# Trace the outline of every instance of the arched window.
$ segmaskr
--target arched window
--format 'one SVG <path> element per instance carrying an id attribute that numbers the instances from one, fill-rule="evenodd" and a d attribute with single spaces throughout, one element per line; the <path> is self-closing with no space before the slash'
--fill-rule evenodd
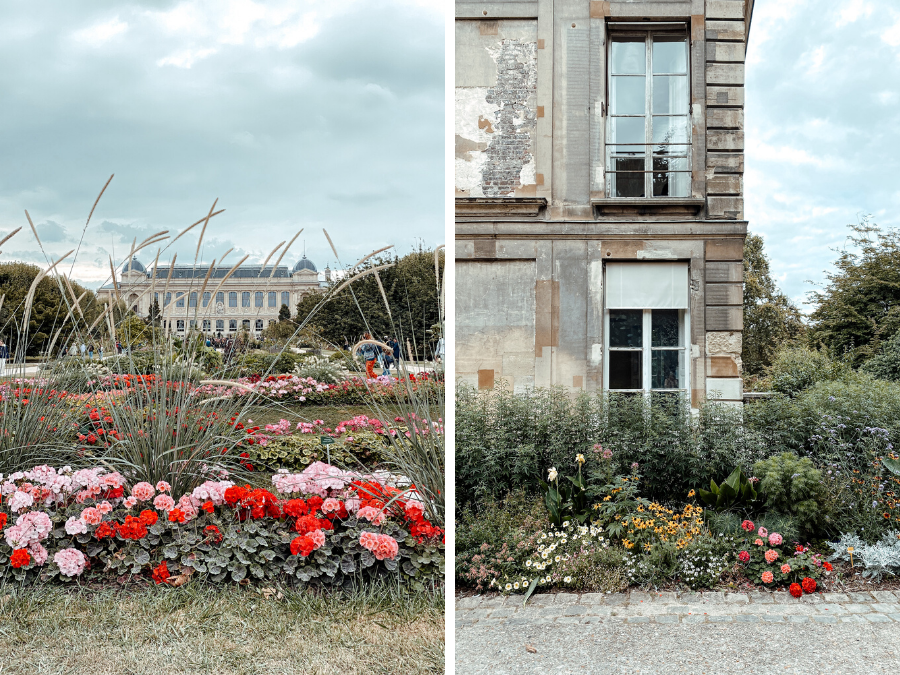
<path id="1" fill-rule="evenodd" d="M 237 320 L 233 319 L 229 320 L 229 331 L 233 331 L 232 332 L 237 330 Z"/>
<path id="2" fill-rule="evenodd" d="M 281 304 L 283 305 L 287 305 L 290 309 L 290 293 L 285 291 L 281 293 Z"/>
<path id="3" fill-rule="evenodd" d="M 225 324 L 224 325 L 224 320 L 220 319 L 216 320 L 216 331 L 219 332 L 223 332 Z"/>
<path id="4" fill-rule="evenodd" d="M 251 307 L 251 293 L 247 291 L 242 292 L 242 307 L 247 308 Z"/>
<path id="5" fill-rule="evenodd" d="M 220 291 L 216 293 L 216 302 L 218 303 L 222 303 L 224 306 L 225 298 L 225 293 Z"/>
<path id="6" fill-rule="evenodd" d="M 202 304 L 203 308 L 208 307 L 211 297 L 211 293 L 209 292 L 204 292 L 203 295 L 202 300 Z"/>
<path id="7" fill-rule="evenodd" d="M 258 290 L 255 294 L 255 307 L 260 308 L 264 307 L 264 293 Z"/>
<path id="8" fill-rule="evenodd" d="M 164 306 L 168 306 L 170 303 L 172 298 L 172 294 L 170 292 L 166 292 L 165 295 Z"/>
<path id="9" fill-rule="evenodd" d="M 210 331 L 211 327 L 211 323 L 209 319 L 204 319 L 202 322 L 202 328 L 203 332 Z"/>
<path id="10" fill-rule="evenodd" d="M 268 294 L 268 308 L 275 308 L 277 305 L 277 293 L 271 290 Z"/>
<path id="11" fill-rule="evenodd" d="M 176 293 L 176 307 L 184 307 L 185 305 L 185 295 L 182 291 L 182 293 Z"/>
<path id="12" fill-rule="evenodd" d="M 250 321 L 249 319 L 245 319 L 243 320 L 242 321 L 242 329 L 249 331 L 250 329 Z"/>
<path id="13" fill-rule="evenodd" d="M 263 330 L 263 320 L 261 319 L 257 319 L 255 323 L 255 327 L 257 331 L 259 331 Z"/>
<path id="14" fill-rule="evenodd" d="M 231 307 L 237 307 L 237 292 L 229 292 L 229 301 L 228 306 Z"/>
<path id="15" fill-rule="evenodd" d="M 176 324 L 177 330 L 177 331 L 182 332 L 183 332 L 185 327 L 185 323 L 184 320 L 177 320 Z"/>
<path id="16" fill-rule="evenodd" d="M 194 308 L 198 307 L 197 306 L 197 292 L 192 292 L 190 293 L 189 300 L 189 307 Z"/>

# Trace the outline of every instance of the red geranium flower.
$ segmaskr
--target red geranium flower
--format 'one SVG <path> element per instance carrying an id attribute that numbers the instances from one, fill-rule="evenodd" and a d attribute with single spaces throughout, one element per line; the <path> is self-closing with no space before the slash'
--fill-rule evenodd
<path id="1" fill-rule="evenodd" d="M 139 514 L 139 519 L 145 526 L 149 527 L 155 524 L 158 520 L 158 514 L 154 511 L 148 510 L 144 510 Z"/>
<path id="2" fill-rule="evenodd" d="M 5 513 L 0 513 L 0 529 L 4 528 L 7 522 L 7 514 Z"/>
<path id="3" fill-rule="evenodd" d="M 792 583 L 789 588 L 789 592 L 793 597 L 797 598 L 801 597 L 802 593 L 800 584 L 796 583 Z"/>
<path id="4" fill-rule="evenodd" d="M 222 542 L 223 536 L 218 527 L 214 525 L 209 525 L 204 528 L 207 538 L 216 543 Z"/>
<path id="5" fill-rule="evenodd" d="M 169 511 L 168 518 L 169 522 L 182 523 L 186 522 L 186 516 L 184 512 L 177 508 L 175 508 Z"/>
<path id="6" fill-rule="evenodd" d="M 321 497 L 317 496 L 313 496 L 307 500 L 307 504 L 311 513 L 314 513 L 323 505 L 324 501 Z"/>
<path id="7" fill-rule="evenodd" d="M 10 564 L 15 568 L 20 568 L 28 565 L 32 558 L 26 549 L 22 548 L 23 549 L 18 549 L 13 552 L 10 558 Z"/>
<path id="8" fill-rule="evenodd" d="M 152 577 L 156 584 L 165 583 L 170 575 L 168 570 L 166 561 L 162 561 L 160 565 L 155 568 L 152 573 Z"/>
<path id="9" fill-rule="evenodd" d="M 306 502 L 301 499 L 291 499 L 286 502 L 283 507 L 283 510 L 286 515 L 293 517 L 299 517 L 308 514 L 308 508 Z"/>
<path id="10" fill-rule="evenodd" d="M 826 560 L 823 564 L 824 569 L 829 572 L 833 571 L 833 567 L 831 563 L 827 561 Z"/>
<path id="11" fill-rule="evenodd" d="M 738 557 L 740 561 L 745 563 L 749 561 L 750 560 L 750 556 L 749 552 L 745 551 L 741 551 Z"/>
<path id="12" fill-rule="evenodd" d="M 213 513 L 214 511 L 214 505 L 212 501 L 205 501 L 201 506 L 202 509 L 208 513 Z"/>
<path id="13" fill-rule="evenodd" d="M 755 530 L 755 526 L 753 522 L 749 520 L 744 520 L 741 525 L 742 529 L 746 531 L 751 532 Z"/>
<path id="14" fill-rule="evenodd" d="M 817 585 L 815 580 L 809 577 L 807 577 L 802 580 L 801 584 L 802 590 L 808 594 L 815 593 Z"/>
<path id="15" fill-rule="evenodd" d="M 315 548 L 315 544 L 311 538 L 305 535 L 297 536 L 291 543 L 290 548 L 292 556 L 300 554 L 304 557 L 308 557 Z"/>
<path id="16" fill-rule="evenodd" d="M 115 528 L 108 522 L 102 522 L 95 531 L 94 534 L 98 539 L 111 538 L 115 536 L 116 532 Z"/>
<path id="17" fill-rule="evenodd" d="M 249 492 L 247 488 L 239 486 L 233 486 L 226 489 L 224 496 L 225 501 L 230 505 L 234 506 L 245 499 Z"/>

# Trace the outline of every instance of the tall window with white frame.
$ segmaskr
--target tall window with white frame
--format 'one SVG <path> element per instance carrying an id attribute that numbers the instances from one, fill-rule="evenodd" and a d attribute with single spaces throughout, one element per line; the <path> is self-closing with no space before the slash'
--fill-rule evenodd
<path id="1" fill-rule="evenodd" d="M 609 39 L 609 109 L 606 147 L 609 196 L 629 198 L 660 197 L 689 197 L 691 193 L 690 139 L 689 58 L 689 43 L 683 27 L 673 31 L 661 29 L 639 32 L 614 32 Z"/>
<path id="2" fill-rule="evenodd" d="M 605 386 L 608 390 L 640 393 L 655 391 L 689 391 L 688 340 L 690 322 L 688 268 L 687 263 L 608 263 L 606 267 L 605 338 L 606 355 Z"/>

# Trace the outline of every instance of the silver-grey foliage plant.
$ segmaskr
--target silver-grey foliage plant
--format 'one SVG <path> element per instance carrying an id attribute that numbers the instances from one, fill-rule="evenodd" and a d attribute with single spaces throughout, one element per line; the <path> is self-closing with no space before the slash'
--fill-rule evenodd
<path id="1" fill-rule="evenodd" d="M 885 533 L 876 544 L 868 544 L 855 534 L 844 534 L 838 542 L 828 543 L 835 552 L 830 561 L 838 560 L 851 561 L 854 567 L 863 566 L 863 577 L 879 580 L 885 575 L 897 575 L 900 571 L 900 532 L 893 530 Z"/>

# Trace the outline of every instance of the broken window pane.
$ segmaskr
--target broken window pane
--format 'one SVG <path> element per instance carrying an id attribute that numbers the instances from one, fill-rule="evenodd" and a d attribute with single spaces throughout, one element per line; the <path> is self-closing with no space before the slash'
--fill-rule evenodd
<path id="1" fill-rule="evenodd" d="M 652 58 L 652 69 L 654 74 L 661 73 L 683 74 L 687 72 L 687 55 L 686 42 L 684 38 L 658 37 L 653 39 Z"/>
<path id="2" fill-rule="evenodd" d="M 639 76 L 618 76 L 613 78 L 613 82 L 611 106 L 611 113 L 615 115 L 630 114 L 642 115 L 645 113 L 646 93 L 645 77 Z"/>
<path id="3" fill-rule="evenodd" d="M 641 38 L 635 38 L 630 40 L 614 40 L 611 46 L 611 74 L 644 74 L 646 70 L 645 41 Z"/>
<path id="4" fill-rule="evenodd" d="M 642 370 L 641 363 L 642 351 L 609 351 L 609 389 L 642 389 Z"/>
<path id="5" fill-rule="evenodd" d="M 679 115 L 688 113 L 687 76 L 654 76 L 652 84 L 653 88 L 653 114 Z"/>
<path id="6" fill-rule="evenodd" d="M 643 314 L 642 310 L 611 310 L 609 314 L 609 322 L 610 330 L 609 347 L 623 347 L 642 348 L 642 340 Z"/>
<path id="7" fill-rule="evenodd" d="M 687 116 L 669 117 L 659 117 L 653 116 L 653 144 L 663 144 L 663 147 L 655 147 L 654 152 L 664 152 L 668 154 L 680 154 L 684 153 L 685 145 L 682 145 L 675 148 L 670 148 L 664 147 L 671 144 L 687 144 Z"/>

